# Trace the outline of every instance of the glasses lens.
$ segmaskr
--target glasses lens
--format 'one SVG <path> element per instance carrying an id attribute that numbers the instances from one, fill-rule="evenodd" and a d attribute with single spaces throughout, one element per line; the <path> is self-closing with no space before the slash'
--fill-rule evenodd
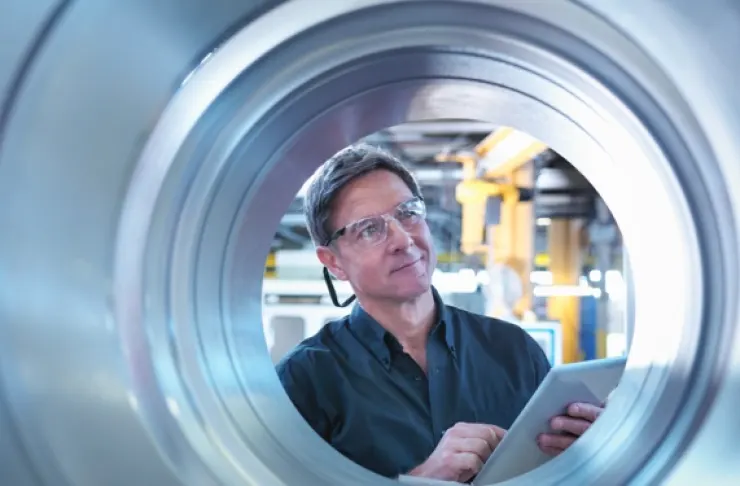
<path id="1" fill-rule="evenodd" d="M 406 229 L 411 229 L 421 222 L 426 217 L 426 210 L 423 201 L 415 199 L 401 205 L 396 209 L 395 216 L 396 220 Z"/>
<path id="2" fill-rule="evenodd" d="M 363 219 L 351 224 L 346 227 L 346 235 L 351 242 L 358 245 L 367 247 L 376 245 L 383 242 L 387 236 L 387 216 L 378 216 Z M 413 230 L 426 216 L 426 208 L 424 202 L 419 199 L 414 199 L 403 203 L 397 207 L 393 213 L 393 217 L 405 230 Z"/>
<path id="3" fill-rule="evenodd" d="M 350 225 L 347 229 L 347 233 L 351 240 L 362 245 L 374 245 L 384 240 L 386 235 L 386 223 L 384 217 L 370 217 L 372 218 L 367 218 Z"/>

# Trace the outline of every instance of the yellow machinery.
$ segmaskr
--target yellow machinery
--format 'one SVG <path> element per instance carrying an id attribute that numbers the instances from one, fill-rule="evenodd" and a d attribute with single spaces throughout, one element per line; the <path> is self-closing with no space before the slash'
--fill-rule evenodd
<path id="1" fill-rule="evenodd" d="M 461 252 L 468 255 L 479 254 L 489 261 L 509 266 L 517 272 L 524 287 L 524 295 L 515 310 L 518 315 L 531 308 L 531 289 L 529 283 L 529 275 L 532 269 L 533 251 L 533 210 L 531 202 L 520 202 L 519 187 L 531 188 L 533 184 L 533 169 L 529 161 L 547 148 L 543 143 L 534 140 L 511 157 L 493 167 L 481 170 L 479 163 L 491 154 L 516 132 L 512 128 L 502 127 L 491 134 L 478 144 L 472 154 L 442 154 L 436 158 L 441 162 L 460 162 L 463 168 L 463 179 L 456 188 L 456 197 L 462 208 Z M 501 198 L 500 222 L 486 227 L 486 208 L 491 197 Z"/>
<path id="2" fill-rule="evenodd" d="M 476 146 L 472 154 L 441 154 L 436 159 L 441 162 L 459 162 L 463 168 L 463 179 L 456 188 L 456 198 L 462 206 L 461 252 L 468 255 L 481 254 L 489 264 L 503 264 L 515 270 L 522 284 L 522 297 L 512 310 L 517 317 L 525 319 L 532 309 L 532 288 L 530 279 L 534 258 L 534 210 L 532 201 L 520 201 L 520 190 L 534 188 L 534 169 L 531 160 L 548 148 L 545 144 L 509 127 L 502 127 L 492 133 Z M 554 285 L 577 285 L 580 273 L 579 255 L 580 245 L 578 238 L 580 227 L 577 221 L 562 220 L 553 222 L 549 231 L 549 263 Z M 566 363 L 579 360 L 579 301 L 577 296 L 550 296 L 548 302 L 548 318 L 561 322 L 563 330 L 563 358 Z M 501 198 L 500 220 L 495 224 L 486 225 L 486 210 L 491 197 Z M 494 309 L 494 315 L 503 315 L 505 309 Z"/>
<path id="3" fill-rule="evenodd" d="M 554 286 L 578 286 L 581 266 L 580 237 L 581 224 L 578 220 L 564 219 L 562 220 L 553 220 L 550 225 L 548 236 L 548 244 L 550 256 L 550 271 L 553 278 L 552 282 Z M 555 295 L 548 298 L 548 314 L 549 318 L 560 321 L 562 327 L 563 345 L 563 362 L 571 362 L 582 360 L 579 342 L 580 297 L 575 295 Z"/>
<path id="4" fill-rule="evenodd" d="M 277 278 L 276 251 L 271 250 L 266 260 L 265 265 L 264 278 L 272 279 Z"/>

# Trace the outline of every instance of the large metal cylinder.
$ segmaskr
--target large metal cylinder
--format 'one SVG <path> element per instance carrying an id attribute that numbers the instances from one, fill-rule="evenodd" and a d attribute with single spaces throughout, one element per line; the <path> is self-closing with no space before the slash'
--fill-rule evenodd
<path id="1" fill-rule="evenodd" d="M 628 370 L 604 417 L 566 454 L 514 482 L 518 484 L 737 484 L 740 420 L 735 408 L 740 395 L 739 264 L 740 184 L 740 89 L 740 9 L 734 0 L 648 2 L 475 0 L 294 0 L 283 2 L 213 0 L 13 1 L 0 6 L 0 330 L 0 483 L 14 486 L 339 485 L 392 484 L 356 466 L 322 442 L 292 408 L 277 379 L 261 333 L 260 301 L 263 264 L 279 219 L 303 181 L 320 162 L 345 145 L 380 128 L 412 120 L 439 118 L 479 119 L 523 129 L 555 148 L 590 179 L 614 212 L 629 248 L 634 291 L 636 328 Z"/>

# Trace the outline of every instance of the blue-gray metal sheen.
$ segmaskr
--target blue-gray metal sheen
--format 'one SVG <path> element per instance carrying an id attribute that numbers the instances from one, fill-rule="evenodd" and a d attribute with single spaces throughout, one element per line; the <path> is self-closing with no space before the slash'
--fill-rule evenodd
<path id="1" fill-rule="evenodd" d="M 606 413 L 572 450 L 511 484 L 713 484 L 736 484 L 740 416 L 733 411 L 740 395 L 739 266 L 740 185 L 740 95 L 735 74 L 740 71 L 740 6 L 731 0 L 650 2 L 474 0 L 292 0 L 276 3 L 221 0 L 149 0 L 53 2 L 10 0 L 0 6 L 0 233 L 0 483 L 16 486 L 339 485 L 392 484 L 354 465 L 320 441 L 291 406 L 278 381 L 264 343 L 260 313 L 262 268 L 279 220 L 305 178 L 323 160 L 345 145 L 391 124 L 435 118 L 473 119 L 519 128 L 546 142 L 583 172 L 608 203 L 628 244 L 635 294 L 635 331 L 627 372 Z"/>

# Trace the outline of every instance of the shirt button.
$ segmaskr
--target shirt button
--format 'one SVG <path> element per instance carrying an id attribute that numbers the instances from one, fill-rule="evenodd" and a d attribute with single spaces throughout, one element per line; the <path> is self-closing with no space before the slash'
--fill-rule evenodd
<path id="1" fill-rule="evenodd" d="M 421 377 L 419 376 L 415 376 L 415 381 L 421 381 Z"/>

